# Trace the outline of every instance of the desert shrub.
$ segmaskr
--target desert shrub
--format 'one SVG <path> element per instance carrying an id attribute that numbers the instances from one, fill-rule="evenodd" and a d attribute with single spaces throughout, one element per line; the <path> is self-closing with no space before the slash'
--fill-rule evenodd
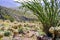
<path id="1" fill-rule="evenodd" d="M 23 30 L 23 28 L 19 28 L 18 30 L 19 34 L 24 33 Z"/>
<path id="2" fill-rule="evenodd" d="M 4 15 L 4 17 L 6 20 L 10 20 L 12 23 L 14 21 L 14 17 L 13 19 L 10 15 Z"/>
<path id="3" fill-rule="evenodd" d="M 7 32 L 4 32 L 4 36 L 10 36 L 10 32 L 9 31 L 5 31 Z"/>

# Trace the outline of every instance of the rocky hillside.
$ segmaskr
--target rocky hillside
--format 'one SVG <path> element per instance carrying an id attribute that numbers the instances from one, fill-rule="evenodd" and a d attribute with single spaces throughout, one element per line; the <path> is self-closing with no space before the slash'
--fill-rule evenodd
<path id="1" fill-rule="evenodd" d="M 0 15 L 1 16 L 0 19 L 4 19 L 5 17 L 7 17 L 6 19 L 8 19 L 8 16 L 9 16 L 14 19 L 18 21 L 32 21 L 32 20 L 37 20 L 36 16 L 35 15 L 34 16 L 33 13 L 28 11 L 25 14 L 24 9 L 19 9 L 19 10 L 18 9 L 6 8 L 6 7 L 2 7 L 2 6 L 0 6 Z M 7 14 L 8 16 L 6 16 Z"/>

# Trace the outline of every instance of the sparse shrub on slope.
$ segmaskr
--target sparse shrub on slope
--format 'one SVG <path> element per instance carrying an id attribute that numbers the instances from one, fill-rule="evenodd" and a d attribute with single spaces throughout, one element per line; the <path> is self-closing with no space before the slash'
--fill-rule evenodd
<path id="1" fill-rule="evenodd" d="M 7 20 L 14 21 L 14 19 L 10 14 L 9 16 L 9 12 L 5 9 L 3 11 L 3 7 L 0 6 L 0 19 Z"/>

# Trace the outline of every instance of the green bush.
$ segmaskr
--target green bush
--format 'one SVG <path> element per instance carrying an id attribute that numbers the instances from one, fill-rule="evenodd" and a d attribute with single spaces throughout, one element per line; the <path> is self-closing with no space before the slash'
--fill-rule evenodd
<path id="1" fill-rule="evenodd" d="M 4 34 L 4 36 L 10 36 L 10 32 L 6 31 Z"/>
<path id="2" fill-rule="evenodd" d="M 10 15 L 4 15 L 4 17 L 6 20 L 10 20 L 12 23 L 14 21 L 14 17 L 13 19 Z"/>
<path id="3" fill-rule="evenodd" d="M 19 34 L 24 33 L 23 30 L 23 28 L 19 28 L 18 30 Z"/>

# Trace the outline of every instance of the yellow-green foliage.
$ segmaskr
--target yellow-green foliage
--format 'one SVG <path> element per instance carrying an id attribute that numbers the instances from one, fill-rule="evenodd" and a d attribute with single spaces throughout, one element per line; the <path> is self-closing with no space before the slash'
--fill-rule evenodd
<path id="1" fill-rule="evenodd" d="M 11 21 L 14 21 L 14 17 L 13 19 L 10 15 L 4 15 L 4 18 Z"/>

